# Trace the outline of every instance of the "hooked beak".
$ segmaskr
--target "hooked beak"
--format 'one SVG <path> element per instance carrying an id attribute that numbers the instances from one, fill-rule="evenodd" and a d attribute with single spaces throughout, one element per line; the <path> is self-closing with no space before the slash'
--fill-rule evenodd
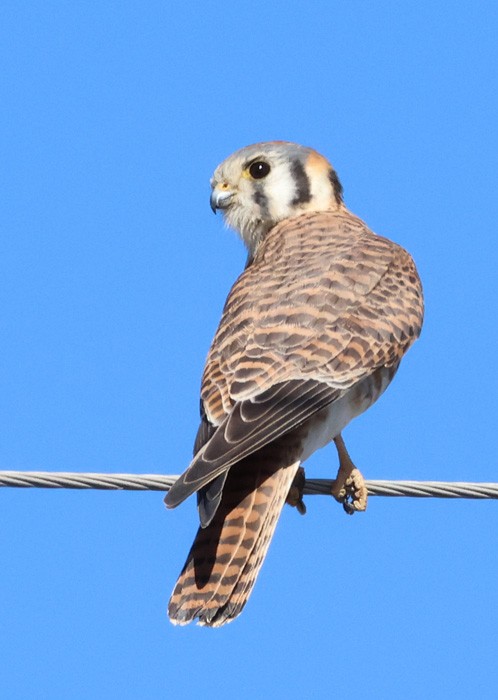
<path id="1" fill-rule="evenodd" d="M 218 209 L 226 209 L 230 204 L 235 194 L 233 191 L 226 189 L 219 189 L 217 185 L 211 192 L 210 201 L 210 205 L 213 213 L 216 213 Z"/>

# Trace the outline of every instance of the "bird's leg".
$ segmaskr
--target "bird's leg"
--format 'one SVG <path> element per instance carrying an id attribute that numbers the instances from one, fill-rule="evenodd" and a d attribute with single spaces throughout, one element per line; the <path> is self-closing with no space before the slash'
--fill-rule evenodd
<path id="1" fill-rule="evenodd" d="M 298 512 L 303 516 L 306 512 L 306 507 L 303 500 L 304 487 L 305 483 L 305 471 L 303 467 L 299 467 L 289 491 L 286 501 L 289 505 L 297 508 Z"/>
<path id="2" fill-rule="evenodd" d="M 347 514 L 352 514 L 356 511 L 365 511 L 367 506 L 367 499 L 368 493 L 365 481 L 360 471 L 356 468 L 349 455 L 342 437 L 340 433 L 334 440 L 338 453 L 340 466 L 335 480 L 332 486 L 331 492 L 335 499 L 343 504 L 343 507 Z"/>

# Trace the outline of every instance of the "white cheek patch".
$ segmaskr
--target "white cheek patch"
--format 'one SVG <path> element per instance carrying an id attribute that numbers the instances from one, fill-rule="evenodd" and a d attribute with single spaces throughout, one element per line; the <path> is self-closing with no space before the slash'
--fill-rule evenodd
<path id="1" fill-rule="evenodd" d="M 289 169 L 286 165 L 280 165 L 274 169 L 265 182 L 265 191 L 268 201 L 268 207 L 271 218 L 275 221 L 279 221 L 293 214 L 294 209 L 291 203 L 296 194 L 296 190 L 295 181 Z"/>
<path id="2" fill-rule="evenodd" d="M 309 177 L 311 189 L 313 208 L 317 210 L 325 210 L 329 208 L 333 197 L 333 191 L 331 183 L 328 177 L 324 174 L 320 174 L 319 178 L 315 173 L 313 176 Z"/>
<path id="3" fill-rule="evenodd" d="M 245 216 L 250 219 L 257 219 L 261 217 L 261 212 L 260 207 L 255 200 L 254 195 L 255 194 L 254 183 L 248 179 L 242 179 L 239 183 L 238 202 L 240 207 L 244 212 Z"/>

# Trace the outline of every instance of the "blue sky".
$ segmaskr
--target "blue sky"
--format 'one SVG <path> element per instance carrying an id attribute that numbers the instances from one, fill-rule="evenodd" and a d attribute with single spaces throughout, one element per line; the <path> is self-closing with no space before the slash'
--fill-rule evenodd
<path id="1" fill-rule="evenodd" d="M 496 6 L 494 2 L 313 2 L 307 3 L 7 2 L 0 9 L 0 126 L 1 140 L 0 273 L 2 362 L 0 366 L 0 469 L 179 473 L 188 464 L 198 419 L 198 392 L 203 363 L 229 287 L 245 263 L 242 243 L 208 210 L 209 178 L 214 167 L 235 149 L 259 140 L 286 139 L 313 146 L 330 158 L 344 183 L 346 204 L 378 233 L 392 238 L 412 251 L 424 283 L 427 309 L 424 330 L 386 395 L 344 433 L 351 454 L 367 478 L 498 481 L 496 450 L 497 400 L 497 238 L 496 153 L 498 144 Z M 238 621 L 220 630 L 174 627 L 166 620 L 166 603 L 197 527 L 194 500 L 173 512 L 165 512 L 161 494 L 2 489 L 0 493 L 0 673 L 3 698 L 24 698 L 335 698 L 351 693 L 363 698 L 495 698 L 498 681 L 498 503 L 484 502 L 371 498 L 368 513 L 349 518 L 326 497 L 309 498 L 306 518 L 286 508 L 251 601 Z M 328 447 L 309 460 L 308 476 L 330 477 L 336 469 L 335 450 Z"/>

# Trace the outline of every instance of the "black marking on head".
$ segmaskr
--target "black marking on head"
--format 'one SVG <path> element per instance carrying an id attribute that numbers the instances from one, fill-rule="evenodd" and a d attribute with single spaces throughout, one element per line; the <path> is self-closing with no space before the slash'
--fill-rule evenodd
<path id="1" fill-rule="evenodd" d="M 341 204 L 343 200 L 343 188 L 341 184 L 337 174 L 333 168 L 330 168 L 328 176 L 333 188 L 335 198 L 338 204 Z"/>
<path id="2" fill-rule="evenodd" d="M 299 159 L 294 159 L 291 163 L 291 173 L 296 186 L 296 196 L 292 199 L 291 204 L 296 205 L 307 203 L 311 200 L 311 196 L 309 179 L 303 165 Z"/>
<path id="3" fill-rule="evenodd" d="M 268 219 L 270 215 L 268 204 L 268 199 L 264 191 L 263 185 L 256 185 L 254 189 L 253 200 L 260 208 L 262 218 Z"/>

